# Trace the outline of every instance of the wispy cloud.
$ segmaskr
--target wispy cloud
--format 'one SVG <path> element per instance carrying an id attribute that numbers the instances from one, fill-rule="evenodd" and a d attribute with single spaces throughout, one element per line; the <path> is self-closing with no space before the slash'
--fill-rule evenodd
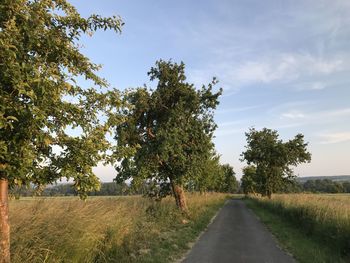
<path id="1" fill-rule="evenodd" d="M 324 79 L 338 72 L 346 71 L 350 70 L 350 66 L 337 56 L 330 57 L 326 57 L 309 53 L 271 53 L 257 58 L 244 60 L 232 63 L 232 61 L 224 60 L 209 66 L 204 69 L 195 69 L 190 72 L 190 79 L 195 83 L 206 83 L 209 81 L 208 77 L 215 73 L 220 81 L 225 90 L 235 90 L 246 86 L 264 84 L 262 85 L 281 84 L 291 84 L 287 86 L 298 89 L 320 90 L 327 87 L 327 83 L 316 80 L 319 79 Z"/>
<path id="2" fill-rule="evenodd" d="M 283 113 L 281 114 L 281 118 L 284 119 L 301 119 L 305 118 L 305 114 L 300 111 L 293 110 L 285 113 Z"/>
<path id="3" fill-rule="evenodd" d="M 339 71 L 343 69 L 343 61 L 337 58 L 327 59 L 320 57 L 316 57 L 309 54 L 295 54 L 291 53 L 289 54 L 281 54 L 276 57 L 268 58 L 255 61 L 249 61 L 244 63 L 232 72 L 232 78 L 236 79 L 243 84 L 266 83 L 270 83 L 274 81 L 280 81 L 287 82 L 306 76 L 319 75 L 317 74 L 326 75 Z M 316 88 L 321 88 L 320 83 L 313 87 Z"/>
<path id="4" fill-rule="evenodd" d="M 324 82 L 316 81 L 312 81 L 310 82 L 306 82 L 298 83 L 294 85 L 296 89 L 301 91 L 306 90 L 321 90 L 326 89 L 329 85 Z"/>
<path id="5" fill-rule="evenodd" d="M 293 109 L 286 112 L 281 113 L 280 115 L 280 119 L 286 119 L 293 120 L 304 121 L 305 123 L 312 124 L 319 122 L 327 122 L 336 120 L 338 118 L 343 118 L 349 116 L 350 118 L 350 108 L 340 108 L 342 109 L 337 109 L 318 111 L 308 112 L 304 112 L 300 110 L 297 110 Z"/>
<path id="6" fill-rule="evenodd" d="M 216 114 L 222 114 L 229 113 L 242 112 L 252 110 L 260 107 L 263 105 L 252 105 L 254 106 L 238 107 L 230 108 L 220 109 L 216 111 Z"/>
<path id="7" fill-rule="evenodd" d="M 319 136 L 321 139 L 321 144 L 330 144 L 343 142 L 348 141 L 350 141 L 350 132 L 335 132 L 337 133 L 332 133 L 322 134 Z"/>

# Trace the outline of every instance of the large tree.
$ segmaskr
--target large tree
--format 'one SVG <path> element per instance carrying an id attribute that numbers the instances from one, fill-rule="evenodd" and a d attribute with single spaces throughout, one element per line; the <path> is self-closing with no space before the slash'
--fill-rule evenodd
<path id="1" fill-rule="evenodd" d="M 306 162 L 310 162 L 311 158 L 311 154 L 307 150 L 308 143 L 304 143 L 304 137 L 302 134 L 298 134 L 292 139 L 286 142 L 284 142 L 280 139 L 277 131 L 265 128 L 260 131 L 258 131 L 253 128 L 246 134 L 247 142 L 246 151 L 242 153 L 242 161 L 245 160 L 249 165 L 252 164 L 256 167 L 256 176 L 254 176 L 257 190 L 264 196 L 271 198 L 272 193 L 280 189 L 295 176 L 291 167 Z"/>
<path id="2" fill-rule="evenodd" d="M 92 169 L 103 157 L 102 153 L 110 146 L 105 137 L 105 133 L 112 121 L 117 121 L 117 118 L 104 117 L 104 122 L 99 121 L 102 113 L 116 112 L 109 105 L 119 106 L 120 102 L 116 91 L 96 91 L 96 87 L 106 88 L 108 83 L 96 75 L 99 65 L 94 64 L 80 52 L 79 40 L 84 33 L 90 35 L 98 29 L 112 29 L 119 33 L 123 22 L 117 17 L 105 18 L 95 15 L 85 18 L 81 17 L 75 8 L 65 0 L 2 0 L 0 4 L 0 164 L 0 262 L 10 262 L 9 243 L 8 202 L 7 192 L 9 186 L 34 184 L 39 186 L 53 182 L 62 177 L 73 180 L 76 190 L 84 197 L 86 192 L 99 186 L 98 178 L 93 174 Z M 82 77 L 91 82 L 92 88 L 82 88 L 76 84 L 76 80 Z M 79 128 L 80 135 L 73 136 L 66 129 Z"/>
<path id="3" fill-rule="evenodd" d="M 157 85 L 154 90 L 144 87 L 131 91 L 127 98 L 128 103 L 132 104 L 134 108 L 126 113 L 126 121 L 121 125 L 117 127 L 117 142 L 120 147 L 137 147 L 136 152 L 128 158 L 121 159 L 117 181 L 123 181 L 128 179 L 153 181 L 158 187 L 158 197 L 162 197 L 172 192 L 175 198 L 177 206 L 183 211 L 187 210 L 183 186 L 193 174 L 193 166 L 199 163 L 202 158 L 207 158 L 213 149 L 212 136 L 216 126 L 213 120 L 213 111 L 219 103 L 218 98 L 221 92 L 213 93 L 213 85 L 217 83 L 215 79 L 206 87 L 204 86 L 200 89 L 196 89 L 193 84 L 186 82 L 185 69 L 184 63 L 177 64 L 170 61 L 159 60 L 148 74 L 151 81 L 157 81 Z"/>

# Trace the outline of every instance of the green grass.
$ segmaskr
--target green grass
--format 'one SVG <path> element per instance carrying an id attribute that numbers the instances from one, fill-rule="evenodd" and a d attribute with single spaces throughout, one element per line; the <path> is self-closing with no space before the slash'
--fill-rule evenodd
<path id="1" fill-rule="evenodd" d="M 189 249 L 189 245 L 205 228 L 228 196 L 224 194 L 210 194 L 204 195 L 192 194 L 188 195 L 189 217 L 183 216 L 175 206 L 173 199 L 167 198 L 159 203 L 140 197 L 96 197 L 83 201 L 76 198 L 39 198 L 14 200 L 10 202 L 11 246 L 12 262 L 130 262 L 171 262 L 177 260 Z"/>
<path id="2" fill-rule="evenodd" d="M 313 195 L 280 195 L 271 200 L 263 199 L 245 199 L 246 203 L 256 214 L 275 236 L 283 247 L 288 251 L 300 262 L 313 262 L 318 263 L 327 262 L 331 263 L 342 262 L 349 262 L 349 257 L 347 249 L 347 243 L 349 240 L 344 239 L 348 234 L 348 223 L 342 220 L 347 214 L 347 210 L 343 210 L 347 205 L 348 199 L 327 199 L 327 196 Z M 327 213 L 326 208 L 332 210 L 332 213 Z M 336 228 L 339 232 L 333 232 Z M 333 234 L 338 233 L 338 236 Z"/>

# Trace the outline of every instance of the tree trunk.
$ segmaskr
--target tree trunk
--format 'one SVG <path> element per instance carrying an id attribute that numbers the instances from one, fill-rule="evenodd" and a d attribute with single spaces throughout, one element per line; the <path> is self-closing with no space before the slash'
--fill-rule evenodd
<path id="1" fill-rule="evenodd" d="M 172 180 L 170 180 L 171 184 L 172 193 L 173 193 L 175 199 L 176 205 L 179 209 L 179 204 L 178 200 L 179 200 L 177 192 L 175 190 L 175 185 Z"/>
<path id="2" fill-rule="evenodd" d="M 186 200 L 183 188 L 179 185 L 175 184 L 171 179 L 171 185 L 174 196 L 176 203 L 177 206 L 182 212 L 187 213 L 188 211 Z"/>
<path id="3" fill-rule="evenodd" d="M 178 185 L 174 185 L 174 189 L 176 193 L 178 200 L 177 202 L 178 206 L 182 212 L 186 212 L 186 214 L 188 210 L 187 206 L 186 199 L 183 188 L 182 187 Z"/>
<path id="4" fill-rule="evenodd" d="M 10 232 L 9 219 L 8 198 L 8 180 L 6 179 L 0 179 L 0 263 L 10 263 Z"/>
<path id="5" fill-rule="evenodd" d="M 270 199 L 272 198 L 272 191 L 269 189 L 268 189 L 266 194 L 269 200 Z"/>

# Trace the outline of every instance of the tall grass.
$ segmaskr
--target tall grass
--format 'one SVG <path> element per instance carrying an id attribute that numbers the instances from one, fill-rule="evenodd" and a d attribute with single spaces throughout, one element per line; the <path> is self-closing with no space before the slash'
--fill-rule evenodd
<path id="1" fill-rule="evenodd" d="M 12 262 L 134 262 L 169 262 L 182 254 L 186 250 L 188 245 L 207 224 L 216 211 L 224 202 L 226 195 L 222 194 L 199 195 L 193 194 L 188 196 L 188 201 L 190 216 L 185 218 L 176 208 L 172 199 L 168 198 L 159 203 L 138 196 L 130 197 L 101 197 L 89 198 L 86 202 L 75 198 L 56 198 L 34 199 L 30 198 L 11 201 L 10 206 L 11 238 L 11 246 Z"/>
<path id="2" fill-rule="evenodd" d="M 299 228 L 300 228 L 309 236 L 317 239 L 333 249 L 338 251 L 343 257 L 350 258 L 350 195 L 328 195 L 324 194 L 320 195 L 316 194 L 283 194 L 281 195 L 275 195 L 271 200 L 263 198 L 259 198 L 255 199 L 258 204 L 269 210 L 282 216 L 287 220 Z"/>

